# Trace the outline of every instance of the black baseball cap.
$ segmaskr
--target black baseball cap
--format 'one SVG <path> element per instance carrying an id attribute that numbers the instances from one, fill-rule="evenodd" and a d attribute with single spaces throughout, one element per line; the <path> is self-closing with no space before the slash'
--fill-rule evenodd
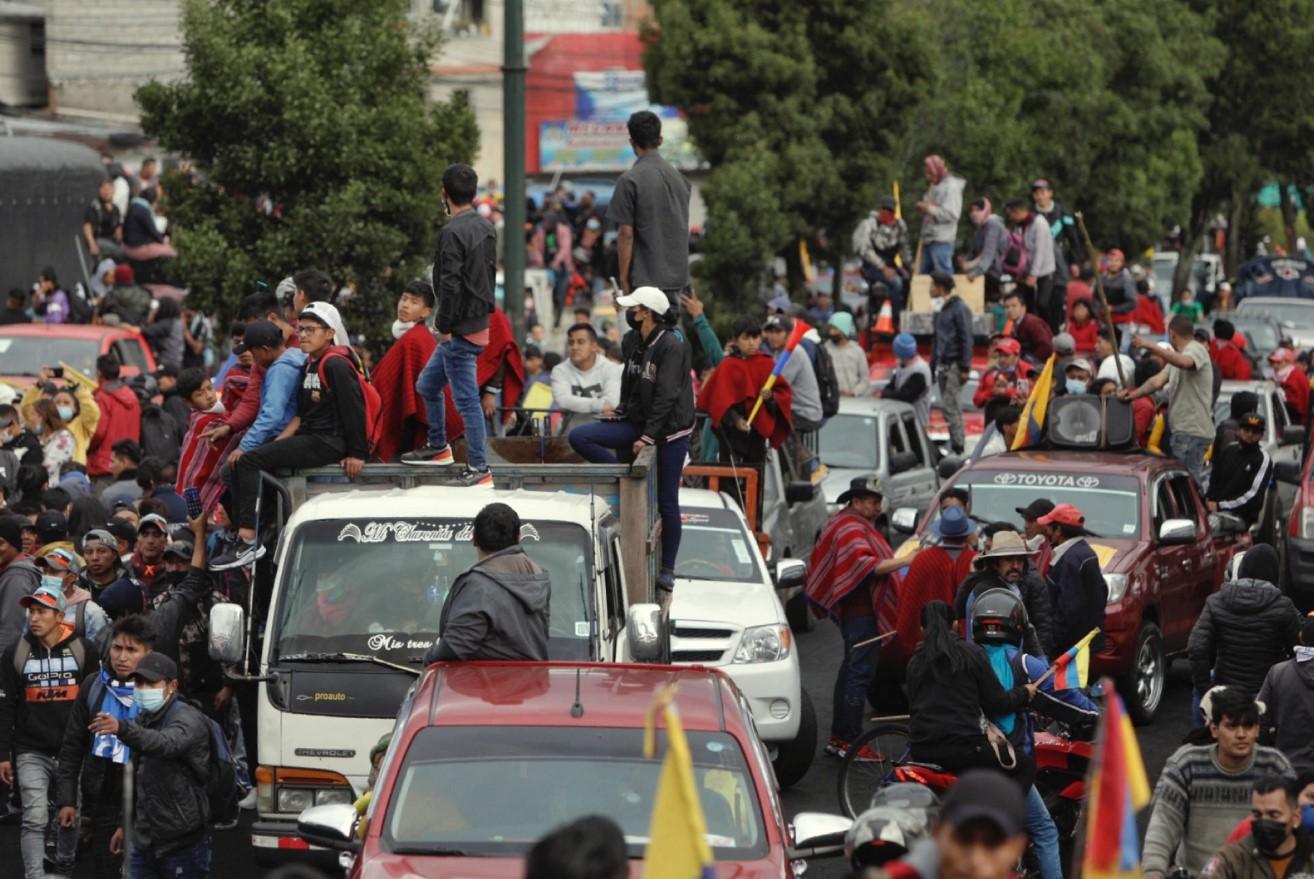
<path id="1" fill-rule="evenodd" d="M 1037 498 L 1031 502 L 1028 506 L 1015 508 L 1015 511 L 1025 520 L 1036 520 L 1048 514 L 1054 509 L 1055 505 L 1051 500 L 1044 498 Z"/>
<path id="2" fill-rule="evenodd" d="M 194 546 L 190 543 L 182 540 L 174 540 L 166 545 L 163 555 L 166 557 L 172 555 L 180 558 L 183 560 L 189 560 L 192 555 Z"/>
<path id="3" fill-rule="evenodd" d="M 130 545 L 135 541 L 138 534 L 137 528 L 131 522 L 124 518 L 111 518 L 105 526 L 105 530 L 109 532 L 116 540 L 123 541 L 127 541 Z"/>
<path id="4" fill-rule="evenodd" d="M 169 533 L 167 520 L 162 516 L 156 513 L 152 513 L 140 518 L 137 528 L 138 535 L 149 527 L 155 528 L 166 535 L 170 534 Z"/>
<path id="5" fill-rule="evenodd" d="M 1257 431 L 1263 433 L 1266 429 L 1266 421 L 1264 417 L 1257 413 L 1250 413 L 1242 418 L 1238 424 L 1239 429 L 1247 429 Z"/>
<path id="6" fill-rule="evenodd" d="M 176 663 L 166 655 L 156 650 L 147 654 L 141 659 L 131 677 L 151 683 L 174 680 L 178 680 L 178 672 Z"/>
<path id="7" fill-rule="evenodd" d="M 1015 836 L 1025 831 L 1025 810 L 1022 794 L 1016 783 L 998 771 L 986 769 L 975 769 L 962 774 L 956 784 L 951 787 L 940 810 L 940 821 L 956 828 L 978 820 L 993 824 L 1004 838 Z"/>
<path id="8" fill-rule="evenodd" d="M 268 320 L 264 319 L 255 321 L 247 326 L 241 343 L 234 347 L 234 352 L 240 354 L 254 347 L 263 347 L 276 348 L 283 344 L 285 337 L 283 333 L 275 324 Z"/>
<path id="9" fill-rule="evenodd" d="M 66 539 L 68 535 L 68 523 L 63 513 L 57 510 L 46 510 L 37 516 L 34 526 L 40 540 L 45 543 Z"/>

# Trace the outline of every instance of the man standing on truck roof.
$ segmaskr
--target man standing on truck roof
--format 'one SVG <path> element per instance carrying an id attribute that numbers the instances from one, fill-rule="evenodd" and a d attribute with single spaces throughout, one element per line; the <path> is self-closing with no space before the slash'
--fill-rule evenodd
<path id="1" fill-rule="evenodd" d="M 663 325 L 670 303 L 666 294 L 656 287 L 644 286 L 616 299 L 616 304 L 629 310 L 626 318 L 632 328 L 621 341 L 624 357 L 620 406 L 615 409 L 611 418 L 574 429 L 568 436 L 573 450 L 593 463 L 618 463 L 618 457 L 632 461 L 646 446 L 656 447 L 659 514 L 662 521 L 660 571 L 655 586 L 669 593 L 674 587 L 674 574 L 682 530 L 678 496 L 681 474 L 687 458 L 694 417 L 694 403 L 691 378 L 692 351 L 686 338 Z"/>
<path id="2" fill-rule="evenodd" d="M 239 538 L 229 550 L 213 559 L 210 570 L 226 570 L 251 564 L 265 553 L 255 529 L 261 473 L 283 468 L 304 469 L 338 462 L 350 480 L 359 475 L 368 452 L 363 381 L 352 352 L 334 347 L 335 333 L 344 332 L 337 308 L 325 302 L 313 302 L 300 314 L 297 329 L 301 348 L 308 357 L 302 370 L 296 417 L 275 440 L 242 454 L 234 469 L 234 485 L 237 501 Z"/>
<path id="3" fill-rule="evenodd" d="M 1212 441 L 1215 429 L 1212 404 L 1213 369 L 1207 349 L 1194 336 L 1194 326 L 1189 318 L 1178 314 L 1168 324 L 1168 347 L 1156 347 L 1154 343 L 1137 335 L 1132 340 L 1133 347 L 1149 349 L 1169 365 L 1139 387 L 1120 392 L 1120 398 L 1131 400 L 1148 396 L 1167 386 L 1168 424 L 1171 430 L 1170 448 L 1172 456 L 1185 464 L 1200 486 L 1205 484 L 1205 453 Z"/>
<path id="4" fill-rule="evenodd" d="M 426 447 L 401 455 L 402 464 L 443 466 L 455 463 L 447 436 L 444 390 L 450 384 L 453 401 L 463 421 L 468 463 L 462 468 L 462 475 L 469 484 L 492 484 L 492 475 L 486 460 L 486 427 L 477 375 L 477 360 L 490 341 L 490 316 L 495 307 L 497 232 L 492 223 L 472 208 L 478 182 L 476 172 L 468 164 L 454 163 L 443 172 L 442 200 L 450 219 L 439 232 L 433 266 L 433 286 L 436 304 L 435 326 L 439 340 L 415 387 L 424 402 L 429 437 Z"/>
<path id="5" fill-rule="evenodd" d="M 548 660 L 548 625 L 551 585 L 548 573 L 526 555 L 520 544 L 521 520 L 513 508 L 501 502 L 485 505 L 474 518 L 472 542 L 479 560 L 456 578 L 442 608 L 438 628 L 439 638 L 425 656 L 425 664 L 450 660 Z"/>

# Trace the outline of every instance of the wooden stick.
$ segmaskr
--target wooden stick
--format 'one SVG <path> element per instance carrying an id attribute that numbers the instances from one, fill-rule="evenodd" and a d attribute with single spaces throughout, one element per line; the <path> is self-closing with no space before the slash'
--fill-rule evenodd
<path id="1" fill-rule="evenodd" d="M 856 648 L 865 646 L 883 641 L 897 634 L 894 630 L 883 635 L 880 635 L 857 643 L 851 646 L 856 649 Z"/>
<path id="2" fill-rule="evenodd" d="M 1124 388 L 1128 388 L 1121 358 L 1121 349 L 1117 342 L 1117 333 L 1111 318 L 1111 314 L 1098 266 L 1098 257 L 1085 225 L 1082 212 L 1078 211 L 1074 214 L 1094 269 L 1097 292 L 1102 306 L 1107 326 L 1115 345 L 1114 358 L 1120 385 Z"/>

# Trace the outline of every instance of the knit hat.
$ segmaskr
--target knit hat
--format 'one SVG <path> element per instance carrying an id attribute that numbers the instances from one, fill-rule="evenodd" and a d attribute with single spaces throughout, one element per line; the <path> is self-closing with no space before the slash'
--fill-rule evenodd
<path id="1" fill-rule="evenodd" d="M 1270 545 L 1263 543 L 1256 543 L 1242 556 L 1237 575 L 1239 579 L 1252 579 L 1265 581 L 1276 585 L 1279 581 L 1280 575 L 1280 567 L 1276 550 Z"/>
<path id="2" fill-rule="evenodd" d="M 135 277 L 133 269 L 130 264 L 125 263 L 115 267 L 114 274 L 114 281 L 115 285 L 128 285 L 135 283 Z"/>
<path id="3" fill-rule="evenodd" d="M 904 359 L 910 359 L 916 355 L 917 349 L 915 338 L 910 333 L 898 333 L 893 340 L 893 352 L 897 358 Z"/>

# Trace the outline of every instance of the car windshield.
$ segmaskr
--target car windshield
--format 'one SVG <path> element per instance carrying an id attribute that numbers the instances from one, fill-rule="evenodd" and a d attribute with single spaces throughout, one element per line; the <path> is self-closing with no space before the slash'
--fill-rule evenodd
<path id="1" fill-rule="evenodd" d="M 819 433 L 820 458 L 828 467 L 860 469 L 876 472 L 880 470 L 880 451 L 878 443 L 878 418 L 873 415 L 868 416 L 847 414 L 838 414 L 825 422 Z"/>
<path id="2" fill-rule="evenodd" d="M 643 757 L 643 729 L 568 726 L 564 727 L 487 726 L 430 727 L 419 732 L 402 758 L 391 794 L 383 833 L 385 848 L 397 853 L 456 852 L 473 855 L 521 857 L 546 832 L 585 815 L 607 815 L 622 828 L 632 857 L 641 857 L 648 838 L 655 792 L 665 749 L 665 732 L 658 729 L 657 758 Z M 765 856 L 766 842 L 759 803 L 746 760 L 735 738 L 725 733 L 690 732 L 686 733 L 693 764 L 694 783 L 706 821 L 708 841 L 717 859 L 744 860 Z M 562 704 L 563 717 L 570 706 Z"/>
<path id="3" fill-rule="evenodd" d="M 752 538 L 745 529 L 740 518 L 728 510 L 686 507 L 681 510 L 682 536 L 676 570 L 676 577 L 691 579 L 756 583 L 763 582 L 760 570 L 751 547 Z"/>
<path id="4" fill-rule="evenodd" d="M 1288 303 L 1280 301 L 1268 300 L 1261 302 L 1256 302 L 1248 307 L 1261 311 L 1266 312 L 1281 322 L 1288 322 L 1297 327 L 1308 327 L 1314 324 L 1314 303 L 1298 300 Z M 1246 310 L 1247 302 L 1243 301 L 1238 310 Z"/>
<path id="5" fill-rule="evenodd" d="M 1255 351 L 1261 354 L 1265 354 L 1277 348 L 1280 343 L 1280 329 L 1276 324 L 1266 319 L 1242 319 L 1239 315 L 1232 321 L 1237 331 L 1243 333 L 1249 345 L 1253 345 Z"/>
<path id="6" fill-rule="evenodd" d="M 282 594 L 278 599 L 276 640 L 278 655 L 360 653 L 417 665 L 435 641 L 442 604 L 455 578 L 476 562 L 471 520 L 437 518 L 421 520 L 318 520 L 297 526 L 280 574 Z M 552 584 L 549 626 L 549 657 L 556 660 L 591 659 L 592 609 L 587 531 L 577 525 L 529 520 L 522 526 L 522 545 L 527 555 L 548 571 Z"/>
<path id="7" fill-rule="evenodd" d="M 1049 498 L 1078 506 L 1085 517 L 1085 527 L 1097 535 L 1108 537 L 1135 537 L 1140 531 L 1139 481 L 1136 477 L 1096 475 L 1082 472 L 1074 462 L 1074 473 L 1005 471 L 991 470 L 965 473 L 953 486 L 967 488 L 971 496 L 971 510 L 974 517 L 983 522 L 1008 521 L 1021 529 L 1022 521 L 1016 510 L 1025 507 L 1038 498 Z"/>
<path id="8" fill-rule="evenodd" d="M 95 361 L 100 352 L 98 341 L 94 339 L 72 338 L 43 334 L 29 336 L 0 335 L 0 375 L 37 377 L 42 366 L 56 366 L 65 362 L 85 375 L 95 375 Z"/>

